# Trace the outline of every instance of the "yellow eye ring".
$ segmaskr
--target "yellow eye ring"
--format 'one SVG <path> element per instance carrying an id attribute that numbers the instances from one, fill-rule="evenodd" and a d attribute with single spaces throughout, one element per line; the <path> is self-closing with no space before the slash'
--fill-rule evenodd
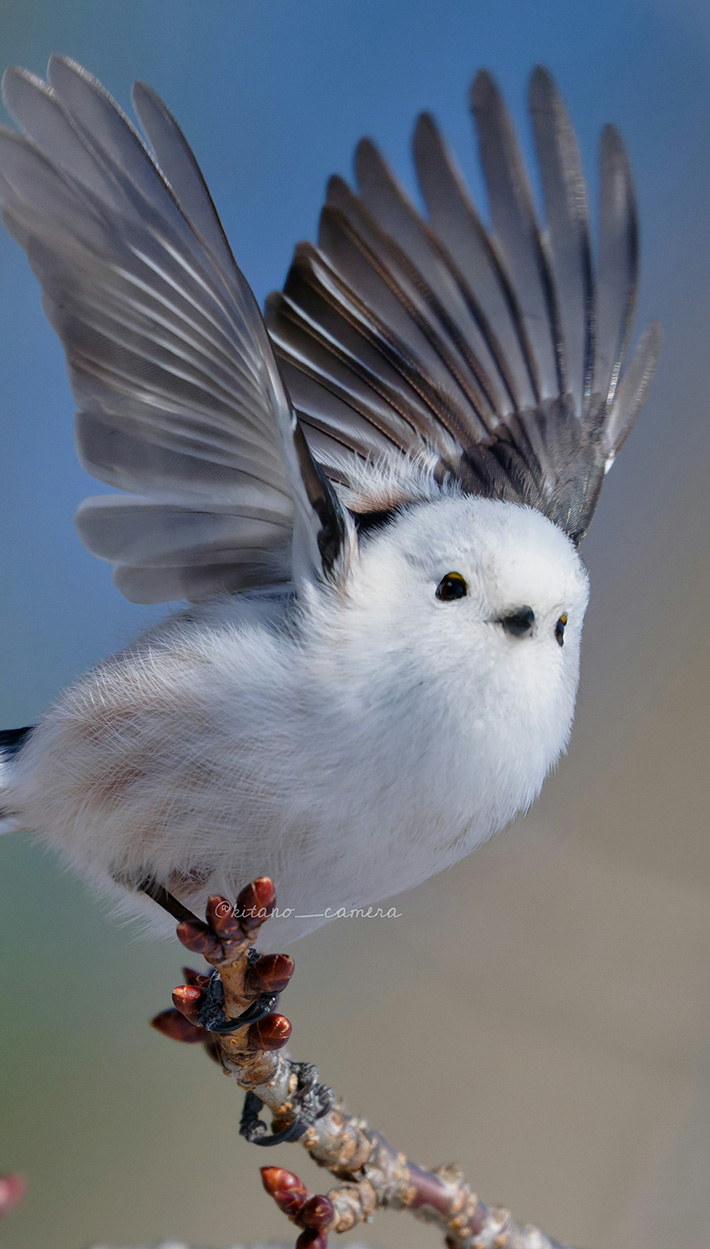
<path id="1" fill-rule="evenodd" d="M 566 612 L 563 612 L 556 622 L 555 629 L 555 638 L 561 648 L 564 644 L 564 637 L 565 627 L 568 622 L 568 616 Z"/>
<path id="2" fill-rule="evenodd" d="M 455 570 L 446 574 L 439 583 L 436 590 L 436 597 L 441 601 L 445 602 L 458 600 L 466 596 L 468 592 L 468 586 L 463 576 Z"/>

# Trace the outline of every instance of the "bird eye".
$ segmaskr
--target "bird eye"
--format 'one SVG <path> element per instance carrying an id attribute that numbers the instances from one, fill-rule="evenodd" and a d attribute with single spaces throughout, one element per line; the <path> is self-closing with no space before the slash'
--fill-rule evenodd
<path id="1" fill-rule="evenodd" d="M 499 622 L 507 633 L 511 636 L 518 638 L 522 638 L 530 635 L 532 631 L 535 620 L 534 610 L 529 606 L 525 606 L 520 608 L 516 611 L 501 618 Z"/>
<path id="2" fill-rule="evenodd" d="M 563 613 L 555 624 L 555 636 L 557 643 L 561 648 L 564 644 L 564 635 L 565 627 L 568 621 L 568 617 L 567 613 Z"/>
<path id="3" fill-rule="evenodd" d="M 459 573 L 454 571 L 449 573 L 444 576 L 438 585 L 436 591 L 436 596 L 439 600 L 447 602 L 463 598 L 468 594 L 468 586 L 463 576 Z"/>

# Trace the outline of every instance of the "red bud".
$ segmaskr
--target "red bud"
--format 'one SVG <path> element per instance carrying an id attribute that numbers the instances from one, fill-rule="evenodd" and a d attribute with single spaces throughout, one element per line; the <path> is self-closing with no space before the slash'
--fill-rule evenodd
<path id="1" fill-rule="evenodd" d="M 280 1049 L 288 1042 L 292 1029 L 290 1021 L 284 1016 L 272 1013 L 251 1025 L 248 1031 L 248 1043 L 251 1048 L 272 1051 Z"/>
<path id="2" fill-rule="evenodd" d="M 172 993 L 173 1004 L 186 1018 L 195 1024 L 199 1024 L 199 1012 L 203 998 L 203 991 L 201 987 L 186 985 L 180 985 Z"/>
<path id="3" fill-rule="evenodd" d="M 315 1195 L 308 1199 L 301 1208 L 299 1214 L 299 1223 L 310 1229 L 322 1230 L 331 1225 L 336 1215 L 332 1201 L 326 1195 Z"/>
<path id="4" fill-rule="evenodd" d="M 263 1167 L 261 1171 L 262 1182 L 267 1193 L 274 1199 L 280 1210 L 289 1217 L 296 1215 L 308 1197 L 308 1191 L 305 1185 L 294 1173 L 279 1167 Z"/>
<path id="5" fill-rule="evenodd" d="M 247 974 L 247 983 L 249 988 L 264 993 L 280 993 L 287 987 L 294 970 L 294 961 L 286 954 L 271 954 L 262 956 L 251 965 Z"/>
<path id="6" fill-rule="evenodd" d="M 327 1249 L 328 1241 L 327 1235 L 320 1233 L 313 1229 L 308 1228 L 301 1232 L 297 1239 L 295 1249 Z"/>
<path id="7" fill-rule="evenodd" d="M 243 930 L 249 933 L 262 925 L 271 915 L 275 906 L 276 896 L 274 884 L 269 877 L 264 876 L 256 879 L 242 889 L 237 897 L 236 906 L 236 912 Z"/>
<path id="8" fill-rule="evenodd" d="M 222 954 L 221 944 L 217 938 L 206 925 L 200 922 L 182 921 L 177 927 L 177 935 L 182 944 L 193 952 L 201 954 L 206 958 L 218 957 Z"/>
<path id="9" fill-rule="evenodd" d="M 177 1009 L 167 1009 L 151 1020 L 151 1026 L 164 1035 L 173 1039 L 186 1043 L 196 1043 L 204 1041 L 206 1036 L 205 1030 L 195 1026 L 184 1017 Z"/>
<path id="10" fill-rule="evenodd" d="M 207 900 L 206 915 L 207 923 L 214 933 L 223 941 L 229 941 L 242 938 L 243 934 L 233 904 L 227 899 L 219 895 L 211 895 Z"/>

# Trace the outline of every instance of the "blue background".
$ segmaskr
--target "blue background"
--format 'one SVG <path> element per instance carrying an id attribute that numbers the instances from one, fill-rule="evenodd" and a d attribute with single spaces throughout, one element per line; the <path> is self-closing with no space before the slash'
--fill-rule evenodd
<path id="1" fill-rule="evenodd" d="M 540 60 L 554 72 L 568 105 L 593 187 L 597 134 L 607 119 L 620 124 L 631 155 L 641 210 L 644 267 L 637 326 L 659 316 L 664 326 L 663 363 L 638 429 L 611 476 L 585 552 L 593 583 L 579 716 L 572 751 L 527 827 L 410 897 L 398 932 L 330 929 L 299 946 L 299 989 L 288 1009 L 297 1025 L 297 1056 L 312 1058 L 421 1163 L 457 1152 L 486 1198 L 500 1198 L 576 1243 L 667 1245 L 666 1215 L 699 1247 L 710 1216 L 699 1160 L 707 1171 L 710 1107 L 705 1067 L 710 1006 L 701 968 L 707 965 L 710 866 L 706 830 L 708 535 L 710 9 L 698 0 L 618 0 L 587 5 L 553 0 L 357 0 L 84 0 L 0 0 L 0 60 L 42 73 L 53 50 L 75 57 L 99 77 L 125 108 L 133 79 L 146 79 L 174 110 L 199 158 L 241 266 L 260 300 L 282 281 L 296 240 L 314 236 L 326 178 L 349 171 L 353 145 L 365 132 L 375 138 L 410 188 L 409 138 L 418 111 L 434 111 L 481 200 L 465 100 L 469 79 L 484 64 L 496 73 L 530 150 L 524 104 L 528 72 Z M 7 1246 L 65 1249 L 97 1239 L 132 1244 L 173 1234 L 211 1243 L 284 1234 L 283 1223 L 259 1191 L 252 1152 L 235 1140 L 238 1097 L 194 1055 L 146 1033 L 142 1020 L 167 1002 L 180 960 L 173 946 L 148 947 L 106 920 L 97 904 L 38 847 L 10 837 L 0 847 L 1 1025 L 0 1167 L 20 1166 L 33 1180 L 26 1206 L 0 1234 Z M 60 348 L 42 313 L 37 287 L 21 252 L 4 233 L 0 238 L 0 726 L 30 723 L 65 684 L 161 613 L 127 604 L 74 534 L 71 517 L 81 498 L 98 490 L 74 460 L 71 432 L 72 402 Z M 426 1232 L 380 1218 L 371 1238 L 385 1245 L 434 1243 Z M 545 925 L 525 907 L 524 877 L 550 904 Z M 446 1052 L 443 1068 L 420 1086 L 434 1044 Z M 476 921 L 499 892 L 506 923 Z M 506 980 L 532 950 L 542 952 L 524 981 Z M 451 899 L 459 899 L 458 927 L 440 923 Z M 401 1031 L 422 1010 L 426 1025 Z"/>

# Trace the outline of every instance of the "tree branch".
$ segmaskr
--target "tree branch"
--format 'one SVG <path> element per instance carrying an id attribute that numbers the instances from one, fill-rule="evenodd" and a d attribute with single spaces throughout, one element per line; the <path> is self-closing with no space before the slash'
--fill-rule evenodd
<path id="1" fill-rule="evenodd" d="M 220 897 L 209 898 L 205 923 L 194 918 L 178 924 L 178 937 L 187 948 L 202 955 L 219 974 L 210 978 L 186 968 L 187 983 L 174 991 L 175 1010 L 163 1012 L 152 1022 L 160 1031 L 181 1041 L 200 1042 L 248 1094 L 241 1132 L 257 1144 L 271 1144 L 274 1138 L 295 1140 L 339 1182 L 326 1194 L 312 1196 L 297 1175 L 280 1167 L 262 1167 L 263 1185 L 283 1212 L 301 1229 L 296 1249 L 325 1249 L 328 1234 L 348 1231 L 371 1219 L 377 1208 L 405 1210 L 442 1231 L 447 1249 L 567 1249 L 537 1228 L 518 1224 L 506 1210 L 484 1204 L 471 1190 L 458 1166 L 450 1165 L 426 1171 L 409 1160 L 363 1119 L 348 1114 L 342 1102 L 320 1084 L 314 1067 L 292 1062 L 282 1050 L 292 1032 L 289 1021 L 273 1010 L 294 969 L 287 955 L 258 956 L 253 948 L 259 929 L 275 908 L 273 882 L 263 877 L 243 889 L 235 906 Z M 272 1114 L 271 1137 L 257 1115 L 263 1105 Z"/>

